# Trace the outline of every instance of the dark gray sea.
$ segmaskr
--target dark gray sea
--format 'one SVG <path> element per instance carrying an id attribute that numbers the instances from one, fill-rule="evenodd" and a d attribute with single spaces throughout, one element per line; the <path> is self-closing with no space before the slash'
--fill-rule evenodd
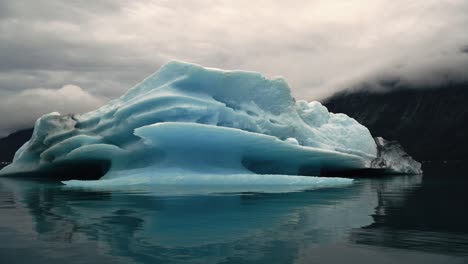
<path id="1" fill-rule="evenodd" d="M 287 193 L 223 193 L 196 195 L 171 195 L 173 187 L 153 189 L 109 190 L 72 189 L 55 182 L 7 178 L 0 178 L 0 263 L 10 264 L 19 263 L 196 263 L 410 263 L 468 263 L 468 166 L 461 163 L 443 163 L 439 164 L 424 164 L 424 176 L 395 176 L 376 179 L 368 178 L 357 179 L 352 186 Z"/>

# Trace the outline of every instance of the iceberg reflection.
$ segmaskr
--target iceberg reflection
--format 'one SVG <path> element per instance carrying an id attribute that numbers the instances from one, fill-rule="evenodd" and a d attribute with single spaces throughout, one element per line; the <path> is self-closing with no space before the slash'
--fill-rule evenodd
<path id="1" fill-rule="evenodd" d="M 78 247 L 88 243 L 95 244 L 101 255 L 140 262 L 160 261 L 187 262 L 217 262 L 230 259 L 267 261 L 277 263 L 294 260 L 304 246 L 332 244 L 345 239 L 350 230 L 372 224 L 374 211 L 382 202 L 378 191 L 383 189 L 402 190 L 417 187 L 422 180 L 419 176 L 405 176 L 377 180 L 363 179 L 346 188 L 333 188 L 291 193 L 231 193 L 227 194 L 168 196 L 164 189 L 136 189 L 128 191 L 74 189 L 53 183 L 41 183 L 14 179 L 0 178 L 0 185 L 3 192 L 8 191 L 14 198 L 14 210 L 22 220 L 31 222 L 19 225 L 15 219 L 1 221 L 1 226 L 23 230 L 25 226 L 30 226 L 35 242 L 56 246 L 53 250 L 61 251 L 59 244 L 65 243 L 72 247 Z M 91 259 L 96 256 L 90 255 L 81 257 Z"/>

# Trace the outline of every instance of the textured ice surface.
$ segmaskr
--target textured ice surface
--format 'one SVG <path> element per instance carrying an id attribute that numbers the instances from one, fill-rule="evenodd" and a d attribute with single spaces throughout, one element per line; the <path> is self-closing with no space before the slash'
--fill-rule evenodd
<path id="1" fill-rule="evenodd" d="M 422 174 L 421 163 L 416 161 L 404 151 L 402 146 L 396 141 L 390 141 L 386 140 L 381 137 L 376 137 L 375 139 L 378 151 L 378 157 L 371 162 L 371 167 L 376 168 L 387 168 L 397 173 L 408 174 Z"/>
<path id="2" fill-rule="evenodd" d="M 0 173 L 7 174 L 47 170 L 68 162 L 93 161 L 111 162 L 110 168 L 101 180 L 103 184 L 112 182 L 125 184 L 146 183 L 195 184 L 199 183 L 234 184 L 252 184 L 258 183 L 314 185 L 317 179 L 302 177 L 290 177 L 284 175 L 318 175 L 325 170 L 342 170 L 368 167 L 370 163 L 376 156 L 376 145 L 367 128 L 345 115 L 331 113 L 318 102 L 295 101 L 286 82 L 280 78 L 269 80 L 258 73 L 241 71 L 224 71 L 181 62 L 170 62 L 121 97 L 94 111 L 84 114 L 63 116 L 58 113 L 50 113 L 37 120 L 32 138 L 16 152 L 13 163 L 3 169 Z M 77 181 L 67 182 L 76 185 Z"/>

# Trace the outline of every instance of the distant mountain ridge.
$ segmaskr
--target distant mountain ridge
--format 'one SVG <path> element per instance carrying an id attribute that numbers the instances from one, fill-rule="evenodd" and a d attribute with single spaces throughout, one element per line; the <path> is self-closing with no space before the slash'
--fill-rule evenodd
<path id="1" fill-rule="evenodd" d="M 397 88 L 389 88 L 389 92 L 372 92 L 368 89 L 345 90 L 326 99 L 323 103 L 331 112 L 344 113 L 354 118 L 369 129 L 374 136 L 381 136 L 387 139 L 399 141 L 404 147 L 407 152 L 417 160 L 426 161 L 468 160 L 468 83 L 462 84 L 451 84 L 443 87 L 411 89 L 403 87 Z"/>
<path id="2" fill-rule="evenodd" d="M 12 161 L 13 158 L 15 153 L 23 144 L 29 140 L 32 134 L 33 130 L 33 128 L 28 128 L 30 129 L 26 129 L 15 132 L 3 138 L 0 138 L 0 162 L 8 162 Z M 0 168 L 4 166 L 0 165 Z"/>

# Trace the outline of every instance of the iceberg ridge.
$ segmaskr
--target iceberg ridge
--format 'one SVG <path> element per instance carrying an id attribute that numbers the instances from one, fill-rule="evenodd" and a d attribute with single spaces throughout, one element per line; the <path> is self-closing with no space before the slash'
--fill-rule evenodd
<path id="1" fill-rule="evenodd" d="M 162 184 L 169 176 L 177 179 L 170 183 L 197 184 L 195 175 L 210 175 L 210 182 L 218 175 L 217 184 L 233 184 L 234 176 L 230 176 L 223 180 L 222 175 L 237 175 L 240 182 L 248 182 L 246 175 L 258 174 L 250 183 L 255 183 L 261 175 L 279 184 L 312 184 L 313 178 L 306 179 L 299 176 L 278 180 L 280 176 L 270 175 L 320 175 L 324 171 L 368 168 L 377 153 L 376 145 L 368 129 L 346 115 L 331 113 L 318 102 L 295 101 L 286 82 L 282 78 L 268 79 L 258 73 L 241 71 L 226 71 L 175 61 L 165 65 L 158 71 L 117 99 L 92 112 L 74 115 L 47 114 L 37 120 L 31 139 L 18 150 L 12 163 L 0 171 L 1 175 L 52 170 L 57 166 L 62 167 L 71 162 L 100 162 L 107 164 L 103 170 L 102 184 L 117 179 L 124 184 L 145 182 Z M 65 182 L 77 186 L 77 181 Z"/>

